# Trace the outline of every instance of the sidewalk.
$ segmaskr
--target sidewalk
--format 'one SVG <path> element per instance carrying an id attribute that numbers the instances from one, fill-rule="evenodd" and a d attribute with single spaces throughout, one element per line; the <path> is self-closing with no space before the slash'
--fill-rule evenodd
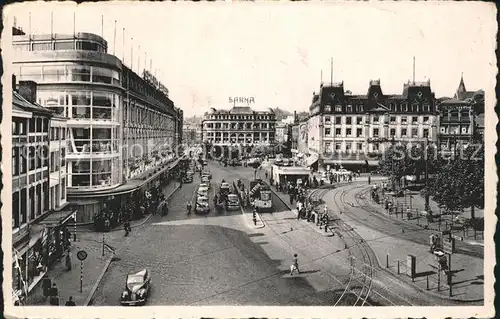
<path id="1" fill-rule="evenodd" d="M 259 229 L 265 227 L 265 224 L 262 219 L 259 213 L 256 213 L 256 222 L 254 222 L 253 217 L 253 212 L 251 208 L 241 208 L 242 214 L 246 224 L 249 228 Z"/>
<path id="2" fill-rule="evenodd" d="M 62 307 L 71 295 L 77 306 L 85 306 L 87 300 L 100 276 L 107 268 L 113 256 L 112 252 L 106 248 L 103 255 L 103 251 L 102 242 L 95 240 L 91 234 L 78 234 L 78 242 L 71 242 L 71 250 L 72 268 L 69 272 L 65 265 L 65 256 L 50 269 L 46 275 L 53 283 L 55 282 L 59 292 L 60 302 Z M 28 305 L 49 305 L 49 299 L 43 296 L 42 280 L 30 293 L 28 300 Z M 80 292 L 80 277 L 81 273 L 80 264 L 81 264 L 76 255 L 79 250 L 87 251 L 87 258 L 83 263 L 83 279 L 82 292 Z"/>
<path id="3" fill-rule="evenodd" d="M 484 259 L 462 254 L 453 254 L 451 267 L 452 279 L 452 287 L 451 296 L 446 276 L 442 271 L 438 279 L 437 257 L 429 251 L 429 245 L 424 245 L 404 239 L 396 235 L 392 236 L 368 227 L 349 217 L 350 214 L 340 214 L 335 217 L 342 219 L 346 223 L 352 226 L 360 236 L 364 238 L 376 254 L 380 266 L 389 270 L 395 275 L 406 282 L 416 286 L 423 292 L 434 294 L 439 297 L 458 301 L 471 302 L 484 300 L 484 277 Z M 416 257 L 416 274 L 413 280 L 407 274 L 407 260 L 409 254 Z M 380 210 L 379 204 L 376 208 Z M 440 284 L 438 290 L 438 280 Z M 331 193 L 328 197 L 333 196 Z"/>
<path id="4" fill-rule="evenodd" d="M 442 215 L 439 219 L 439 214 L 441 210 L 436 202 L 431 199 L 429 201 L 429 206 L 435 217 L 433 221 L 429 222 L 426 215 L 421 213 L 425 211 L 425 198 L 421 196 L 419 192 L 413 192 L 409 193 L 404 197 L 395 197 L 391 195 L 385 195 L 395 208 L 397 207 L 398 214 L 392 213 L 390 215 L 384 206 L 383 196 L 381 196 L 380 204 L 375 203 L 371 199 L 368 191 L 362 198 L 366 205 L 376 210 L 380 213 L 413 225 L 417 225 L 423 228 L 435 231 L 442 231 L 451 228 L 453 223 L 452 233 L 457 240 L 463 241 L 473 245 L 484 246 L 484 235 L 483 231 L 473 231 L 475 230 L 452 221 L 452 215 Z M 406 210 L 408 206 L 413 215 L 410 219 L 407 217 Z M 476 209 L 477 217 L 484 215 L 484 210 Z M 467 218 L 469 213 L 464 213 Z"/>
<path id="5" fill-rule="evenodd" d="M 452 275 L 452 292 L 450 297 L 450 291 L 446 276 L 442 271 L 438 280 L 437 258 L 429 252 L 429 247 L 385 234 L 364 226 L 351 219 L 345 214 L 335 216 L 354 228 L 359 235 L 366 241 L 375 253 L 381 268 L 391 271 L 397 278 L 417 288 L 421 291 L 442 298 L 460 302 L 475 302 L 484 300 L 483 287 L 484 289 L 483 259 L 460 254 L 452 255 L 451 271 Z M 413 281 L 406 273 L 406 269 L 408 255 L 416 256 L 416 275 Z M 280 198 L 290 207 L 285 194 L 273 190 L 274 194 Z M 328 207 L 333 208 L 335 203 L 331 203 Z M 291 211 L 297 213 L 296 208 Z M 338 187 L 350 184 L 342 184 Z"/>

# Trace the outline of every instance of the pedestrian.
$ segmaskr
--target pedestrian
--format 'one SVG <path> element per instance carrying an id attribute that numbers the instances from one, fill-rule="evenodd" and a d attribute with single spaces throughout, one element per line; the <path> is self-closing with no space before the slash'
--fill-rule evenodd
<path id="1" fill-rule="evenodd" d="M 292 264 L 290 268 L 290 275 L 293 275 L 294 271 L 297 271 L 298 274 L 300 274 L 300 271 L 298 263 L 298 255 L 296 254 L 294 254 L 294 256 Z"/>
<path id="2" fill-rule="evenodd" d="M 71 295 L 68 300 L 65 304 L 65 306 L 76 306 L 75 301 L 74 303 L 73 298 Z"/>
<path id="3" fill-rule="evenodd" d="M 70 271 L 72 269 L 71 254 L 70 250 L 68 249 L 66 256 L 65 262 L 66 264 L 67 270 Z"/>
<path id="4" fill-rule="evenodd" d="M 53 283 L 53 285 L 51 289 L 50 290 L 50 299 L 49 301 L 50 305 L 60 306 L 59 305 L 59 301 L 58 290 L 56 284 L 57 283 Z"/>

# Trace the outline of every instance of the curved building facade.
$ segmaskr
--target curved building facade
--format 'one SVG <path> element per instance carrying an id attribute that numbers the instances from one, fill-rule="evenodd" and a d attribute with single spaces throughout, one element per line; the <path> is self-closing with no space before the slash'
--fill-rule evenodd
<path id="1" fill-rule="evenodd" d="M 87 33 L 77 33 L 73 35 L 19 35 L 13 37 L 13 47 L 16 52 L 14 62 L 14 72 L 20 81 L 26 80 L 35 81 L 38 85 L 37 100 L 39 104 L 55 111 L 60 115 L 68 118 L 66 135 L 67 145 L 67 179 L 68 199 L 80 207 L 83 212 L 79 217 L 80 222 L 90 222 L 93 216 L 100 211 L 105 198 L 122 192 L 119 188 L 140 173 L 145 173 L 174 156 L 165 152 L 158 154 L 162 147 L 156 147 L 154 152 L 146 148 L 164 144 L 173 145 L 178 134 L 179 118 L 182 114 L 164 92 L 124 66 L 120 59 L 107 53 L 107 43 L 102 37 Z M 140 154 L 130 154 L 136 136 L 141 138 L 141 149 L 147 149 Z M 154 132 L 143 133 L 154 126 Z M 158 120 L 164 118 L 163 126 Z"/>

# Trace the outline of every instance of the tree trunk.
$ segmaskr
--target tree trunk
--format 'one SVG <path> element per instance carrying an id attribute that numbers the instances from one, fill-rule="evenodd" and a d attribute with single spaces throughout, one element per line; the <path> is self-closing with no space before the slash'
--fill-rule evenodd
<path id="1" fill-rule="evenodd" d="M 475 207 L 473 204 L 471 207 L 471 219 L 474 220 L 475 218 Z"/>

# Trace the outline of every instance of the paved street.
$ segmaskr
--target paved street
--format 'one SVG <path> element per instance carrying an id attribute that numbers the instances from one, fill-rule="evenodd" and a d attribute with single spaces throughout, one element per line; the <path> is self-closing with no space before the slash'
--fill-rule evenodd
<path id="1" fill-rule="evenodd" d="M 275 200 L 276 212 L 263 217 L 267 226 L 256 230 L 246 224 L 241 212 L 222 213 L 219 217 L 212 211 L 207 217 L 193 215 L 187 217 L 185 205 L 191 199 L 199 181 L 197 176 L 194 183 L 184 185 L 170 201 L 170 214 L 164 217 L 154 216 L 149 225 L 135 229 L 128 238 L 118 237 L 108 240 L 117 250 L 119 261 L 112 263 L 96 294 L 94 305 L 118 305 L 127 273 L 146 267 L 150 270 L 153 282 L 149 305 L 315 305 L 336 304 L 348 279 L 347 253 L 341 250 L 342 243 L 298 222 L 279 200 Z M 225 167 L 210 163 L 213 176 L 213 187 L 224 178 L 227 182 L 239 177 L 246 183 L 253 174 L 253 169 Z M 302 273 L 291 277 L 288 273 L 293 253 L 298 253 Z M 341 302 L 349 302 L 349 293 Z"/>

